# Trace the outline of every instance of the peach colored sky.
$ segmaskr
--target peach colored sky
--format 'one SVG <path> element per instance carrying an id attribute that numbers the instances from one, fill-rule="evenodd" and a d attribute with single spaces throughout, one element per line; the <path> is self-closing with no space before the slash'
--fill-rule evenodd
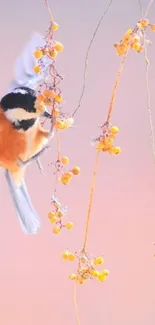
<path id="1" fill-rule="evenodd" d="M 55 150 L 45 154 L 42 160 L 46 173 L 46 178 L 41 175 L 33 163 L 28 170 L 26 180 L 35 205 L 42 218 L 42 229 L 37 237 L 29 238 L 22 233 L 12 205 L 5 180 L 2 174 L 0 184 L 0 204 L 1 208 L 0 219 L 0 325 L 45 325 L 76 324 L 73 302 L 73 283 L 68 280 L 68 275 L 75 271 L 77 265 L 61 261 L 60 253 L 65 249 L 75 250 L 81 248 L 85 218 L 95 152 L 89 142 L 90 137 L 98 134 L 97 125 L 105 121 L 113 85 L 120 61 L 114 52 L 113 44 L 120 39 L 127 28 L 133 27 L 140 16 L 138 1 L 123 1 L 119 0 L 114 2 L 100 29 L 90 54 L 87 87 L 82 107 L 76 117 L 75 128 L 64 133 L 61 138 L 62 154 L 69 156 L 72 164 L 78 164 L 81 168 L 81 176 L 77 178 L 66 188 L 59 187 L 60 200 L 69 206 L 69 218 L 74 222 L 75 228 L 69 233 L 64 231 L 59 237 L 54 236 L 47 218 L 54 181 L 52 169 L 46 165 L 55 157 Z M 78 289 L 78 299 L 82 324 L 133 325 L 155 325 L 155 265 L 153 245 L 155 238 L 155 208 L 154 201 L 155 179 L 155 168 L 152 160 L 146 94 L 144 60 L 143 54 L 130 53 L 121 80 L 114 111 L 112 122 L 120 127 L 120 134 L 117 138 L 117 144 L 121 146 L 123 151 L 119 157 L 103 155 L 100 160 L 89 237 L 89 251 L 93 254 L 104 254 L 106 267 L 111 272 L 107 281 L 102 284 L 91 281 Z M 57 0 L 50 3 L 55 19 L 61 25 L 56 38 L 65 45 L 65 50 L 59 57 L 57 61 L 58 72 L 66 77 L 62 86 L 65 99 L 64 111 L 70 111 L 76 107 L 82 86 L 84 57 L 90 38 L 98 21 L 108 2 L 100 0 L 92 1 Z M 10 1 L 6 0 L 0 3 L 1 21 L 0 35 L 1 43 L 1 58 L 0 65 L 1 73 L 0 96 L 4 95 L 12 75 L 14 61 L 33 31 L 45 32 L 48 26 L 48 16 L 43 1 Z M 152 93 L 152 108 L 155 106 L 154 82 L 155 78 L 155 33 L 148 33 L 154 45 L 148 50 L 151 63 L 150 72 L 150 86 Z M 155 5 L 153 5 L 149 17 L 155 24 Z"/>

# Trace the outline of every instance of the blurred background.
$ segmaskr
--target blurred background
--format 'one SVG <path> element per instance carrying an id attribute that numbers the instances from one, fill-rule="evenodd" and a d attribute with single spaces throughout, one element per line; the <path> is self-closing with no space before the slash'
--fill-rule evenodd
<path id="1" fill-rule="evenodd" d="M 134 0 L 126 1 L 113 1 L 112 6 L 99 30 L 90 53 L 86 90 L 82 106 L 75 118 L 75 127 L 63 133 L 61 137 L 61 153 L 68 156 L 72 165 L 80 165 L 81 175 L 73 180 L 67 187 L 59 186 L 59 197 L 62 203 L 68 206 L 68 219 L 74 223 L 74 229 L 70 232 L 64 230 L 59 236 L 54 236 L 47 218 L 50 207 L 50 200 L 54 186 L 53 168 L 47 165 L 56 157 L 54 140 L 52 150 L 44 154 L 41 160 L 46 174 L 42 177 L 34 162 L 27 170 L 26 181 L 35 206 L 42 218 L 42 227 L 38 236 L 28 237 L 22 233 L 2 172 L 0 178 L 0 324 L 7 325 L 43 325 L 76 324 L 73 302 L 73 284 L 67 277 L 76 271 L 76 263 L 62 262 L 61 253 L 67 248 L 72 251 L 80 249 L 82 245 L 89 192 L 95 155 L 95 150 L 90 144 L 90 137 L 99 135 L 98 125 L 105 121 L 113 86 L 121 59 L 116 54 L 112 44 L 120 40 L 126 30 L 135 26 L 140 17 L 139 2 Z M 155 235 L 155 166 L 153 161 L 147 105 L 147 96 L 145 80 L 145 66 L 144 55 L 130 52 L 122 76 L 111 122 L 121 129 L 115 143 L 122 148 L 122 153 L 119 157 L 105 155 L 101 155 L 98 173 L 89 233 L 88 250 L 94 255 L 104 254 L 105 267 L 111 271 L 106 283 L 91 281 L 78 288 L 78 301 L 81 319 L 81 324 L 89 324 L 128 325 L 132 324 L 155 325 L 155 260 L 153 260 Z M 85 53 L 97 23 L 108 4 L 108 0 L 84 1 L 58 0 L 49 2 L 54 17 L 60 26 L 55 35 L 56 39 L 64 44 L 65 49 L 57 59 L 58 72 L 65 77 L 62 83 L 64 101 L 64 111 L 70 112 L 76 107 L 82 89 Z M 0 37 L 1 43 L 0 58 L 0 97 L 5 94 L 13 73 L 14 62 L 33 32 L 38 31 L 44 35 L 49 25 L 49 16 L 43 0 L 13 1 L 6 0 L 0 3 L 1 19 Z M 149 49 L 150 67 L 149 79 L 152 96 L 152 107 L 154 112 L 155 100 L 154 82 L 155 78 L 155 33 L 147 32 L 153 43 Z M 150 22 L 155 23 L 155 4 L 153 4 L 149 16 Z M 148 1 L 142 0 L 145 9 Z"/>

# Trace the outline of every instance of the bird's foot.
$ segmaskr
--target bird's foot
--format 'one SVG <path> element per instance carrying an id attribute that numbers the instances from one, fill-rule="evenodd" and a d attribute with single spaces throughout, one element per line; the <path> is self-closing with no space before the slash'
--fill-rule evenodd
<path id="1" fill-rule="evenodd" d="M 38 167 L 40 171 L 43 176 L 47 176 L 45 174 L 42 166 L 39 159 L 37 158 L 36 160 Z"/>
<path id="2" fill-rule="evenodd" d="M 50 145 L 46 145 L 46 146 L 42 148 L 39 152 L 27 160 L 25 161 L 23 161 L 20 159 L 19 158 L 17 163 L 19 167 L 24 167 L 26 166 L 33 161 L 38 159 L 42 153 L 43 153 L 47 150 L 52 148 L 51 147 Z"/>

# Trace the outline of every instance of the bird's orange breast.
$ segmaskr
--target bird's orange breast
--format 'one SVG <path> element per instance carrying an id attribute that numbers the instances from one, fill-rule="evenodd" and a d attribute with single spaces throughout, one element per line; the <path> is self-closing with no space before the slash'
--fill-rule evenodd
<path id="1" fill-rule="evenodd" d="M 17 161 L 19 157 L 25 153 L 26 149 L 26 139 L 25 134 L 17 131 L 11 124 L 7 119 L 4 114 L 2 109 L 0 107 L 0 166 L 11 171 L 15 171 L 18 170 Z"/>

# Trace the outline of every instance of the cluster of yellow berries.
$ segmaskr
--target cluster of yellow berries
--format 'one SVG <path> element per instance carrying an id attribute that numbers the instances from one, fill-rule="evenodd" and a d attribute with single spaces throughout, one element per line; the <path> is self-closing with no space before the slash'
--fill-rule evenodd
<path id="1" fill-rule="evenodd" d="M 119 43 L 114 44 L 115 50 L 116 48 L 117 55 L 122 56 L 124 56 L 129 48 L 133 49 L 134 50 L 138 53 L 142 52 L 144 48 L 144 35 L 143 31 L 148 27 L 150 27 L 152 31 L 155 31 L 155 25 L 150 24 L 149 20 L 147 19 L 141 19 L 137 24 L 135 28 L 133 29 L 128 29 L 124 35 L 122 39 Z M 151 42 L 147 40 L 148 43 L 152 43 Z"/>
<path id="2" fill-rule="evenodd" d="M 113 145 L 116 135 L 119 131 L 119 128 L 115 126 L 110 126 L 106 124 L 103 126 L 102 134 L 97 138 L 93 138 L 92 137 L 91 142 L 94 146 L 95 143 L 96 150 L 99 152 L 109 152 L 107 153 L 112 154 L 116 155 L 120 153 L 121 153 L 121 148 Z"/>
<path id="3" fill-rule="evenodd" d="M 46 89 L 41 93 L 43 94 L 38 95 L 38 100 L 42 102 L 44 102 L 45 105 L 49 106 L 53 106 L 53 102 L 60 104 L 61 103 L 63 99 L 61 93 L 57 93 L 51 89 Z M 55 107 L 53 111 L 53 116 L 56 117 L 60 115 L 60 111 L 59 107 Z"/>
<path id="4" fill-rule="evenodd" d="M 71 170 L 67 170 L 67 172 L 64 168 L 64 164 L 65 165 L 69 164 L 69 158 L 65 156 L 61 157 L 59 166 L 59 170 L 61 170 L 61 176 L 59 177 L 59 181 L 64 185 L 70 184 L 69 183 L 74 175 L 75 176 L 76 176 L 80 174 L 80 168 L 78 166 L 74 166 Z"/>
<path id="5" fill-rule="evenodd" d="M 63 207 L 55 196 L 52 196 L 52 200 L 51 198 L 52 204 L 52 211 L 48 213 L 48 218 L 50 222 L 51 223 L 55 225 L 55 227 L 53 229 L 53 233 L 55 234 L 59 234 L 62 228 L 65 228 L 69 230 L 73 228 L 73 224 L 74 223 L 70 222 L 63 223 L 63 218 L 67 213 L 67 206 Z"/>
<path id="6" fill-rule="evenodd" d="M 87 253 L 84 251 L 83 251 L 78 254 L 77 252 L 75 253 L 70 252 L 67 250 L 62 254 L 62 258 L 67 261 L 74 261 L 77 257 L 79 266 L 78 269 L 77 274 L 72 274 L 68 277 L 72 280 L 76 280 L 78 284 L 83 284 L 86 280 L 90 279 L 94 279 L 94 278 L 100 281 L 100 282 L 104 282 L 109 274 L 109 271 L 105 269 L 100 271 L 99 272 L 96 268 L 96 266 L 102 265 L 104 262 L 103 258 L 102 257 L 92 258 L 88 257 Z"/>
<path id="7" fill-rule="evenodd" d="M 74 121 L 73 117 L 70 116 L 62 113 L 60 114 L 55 117 L 53 125 L 55 129 L 60 131 L 65 130 L 71 127 L 72 127 L 72 126 L 74 122 Z"/>
<path id="8" fill-rule="evenodd" d="M 40 73 L 44 64 L 42 59 L 46 56 L 51 59 L 53 60 L 57 57 L 58 53 L 59 52 L 63 51 L 64 47 L 61 43 L 52 39 L 53 40 L 49 42 L 51 43 L 47 43 L 44 47 L 37 48 L 35 52 L 34 53 L 34 57 L 38 60 L 38 64 L 35 66 L 34 67 L 34 72 L 36 73 Z M 56 31 L 59 27 L 59 25 L 58 24 L 54 22 L 51 27 L 51 32 L 52 32 Z"/>

